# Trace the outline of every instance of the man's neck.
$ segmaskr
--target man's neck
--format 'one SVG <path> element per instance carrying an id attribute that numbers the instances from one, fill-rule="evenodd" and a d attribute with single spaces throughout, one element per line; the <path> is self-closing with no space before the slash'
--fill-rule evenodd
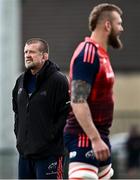
<path id="1" fill-rule="evenodd" d="M 107 36 L 99 30 L 94 30 L 96 31 L 93 31 L 90 38 L 94 41 L 98 43 L 100 47 L 104 48 L 107 52 L 108 47 L 107 40 Z"/>
<path id="2" fill-rule="evenodd" d="M 43 64 L 35 68 L 31 69 L 31 73 L 34 75 L 36 74 L 41 70 L 44 65 L 44 62 Z"/>

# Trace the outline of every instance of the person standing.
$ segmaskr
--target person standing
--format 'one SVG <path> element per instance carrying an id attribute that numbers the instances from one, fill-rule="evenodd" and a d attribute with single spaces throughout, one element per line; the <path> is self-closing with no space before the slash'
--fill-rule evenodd
<path id="1" fill-rule="evenodd" d="M 128 133 L 128 138 L 126 142 L 127 158 L 127 166 L 128 174 L 129 178 L 135 179 L 140 178 L 140 172 L 139 173 L 140 165 L 140 134 L 139 125 L 135 124 L 132 124 L 130 127 L 130 131 Z M 139 177 L 137 177 L 138 175 Z"/>
<path id="2" fill-rule="evenodd" d="M 38 38 L 33 38 L 28 40 L 25 44 L 24 51 L 24 60 L 25 66 L 27 70 L 19 76 L 17 80 L 12 94 L 13 100 L 13 108 L 15 115 L 15 122 L 14 131 L 16 136 L 17 144 L 17 149 L 19 153 L 19 157 L 18 176 L 19 179 L 62 179 L 62 170 L 64 149 L 63 140 L 63 130 L 66 120 L 69 109 L 69 103 L 68 82 L 66 76 L 60 72 L 58 67 L 56 64 L 49 60 L 49 49 L 48 44 L 45 40 Z"/>
<path id="3" fill-rule="evenodd" d="M 111 66 L 109 55 L 107 51 L 109 45 L 116 49 L 121 49 L 123 45 L 120 39 L 120 35 L 123 31 L 121 14 L 122 16 L 122 10 L 117 6 L 113 4 L 103 3 L 94 7 L 90 14 L 89 19 L 89 28 L 91 32 L 91 37 L 86 37 L 84 41 L 79 44 L 74 53 L 71 61 L 70 68 L 70 82 L 71 104 L 72 108 L 68 118 L 67 123 L 64 129 L 64 136 L 65 144 L 68 150 L 69 154 L 69 174 L 68 172 L 69 179 L 110 179 L 113 174 L 113 170 L 111 165 L 111 148 L 109 140 L 109 129 L 112 123 L 113 115 L 114 102 L 113 95 L 114 73 Z"/>

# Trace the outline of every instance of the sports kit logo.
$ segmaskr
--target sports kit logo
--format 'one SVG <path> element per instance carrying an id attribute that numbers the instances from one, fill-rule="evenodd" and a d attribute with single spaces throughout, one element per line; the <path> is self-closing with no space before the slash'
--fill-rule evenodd
<path id="1" fill-rule="evenodd" d="M 72 151 L 74 152 L 70 152 L 69 157 L 69 158 L 73 158 L 76 157 L 77 153 L 76 151 Z"/>
<path id="2" fill-rule="evenodd" d="M 94 159 L 95 158 L 93 150 L 89 150 L 91 151 L 88 151 L 85 155 L 86 158 L 90 158 Z"/>

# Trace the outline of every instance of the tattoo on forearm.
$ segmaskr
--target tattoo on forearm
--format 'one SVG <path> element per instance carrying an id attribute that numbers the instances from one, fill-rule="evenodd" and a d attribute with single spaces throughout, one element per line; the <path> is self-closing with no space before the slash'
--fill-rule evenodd
<path id="1" fill-rule="evenodd" d="M 72 83 L 72 88 L 71 97 L 71 101 L 75 103 L 84 103 L 87 99 L 91 89 L 91 85 L 84 81 L 80 80 L 73 80 Z"/>

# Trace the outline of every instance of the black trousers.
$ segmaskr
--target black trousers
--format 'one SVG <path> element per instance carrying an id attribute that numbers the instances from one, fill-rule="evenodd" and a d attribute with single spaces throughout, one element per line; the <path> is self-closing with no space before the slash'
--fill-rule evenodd
<path id="1" fill-rule="evenodd" d="M 63 172 L 63 158 L 62 156 L 60 157 L 51 156 L 46 159 L 37 160 L 26 158 L 22 158 L 24 157 L 19 156 L 18 174 L 18 178 L 21 179 L 57 179 L 59 180 L 64 178 L 62 176 Z"/>

